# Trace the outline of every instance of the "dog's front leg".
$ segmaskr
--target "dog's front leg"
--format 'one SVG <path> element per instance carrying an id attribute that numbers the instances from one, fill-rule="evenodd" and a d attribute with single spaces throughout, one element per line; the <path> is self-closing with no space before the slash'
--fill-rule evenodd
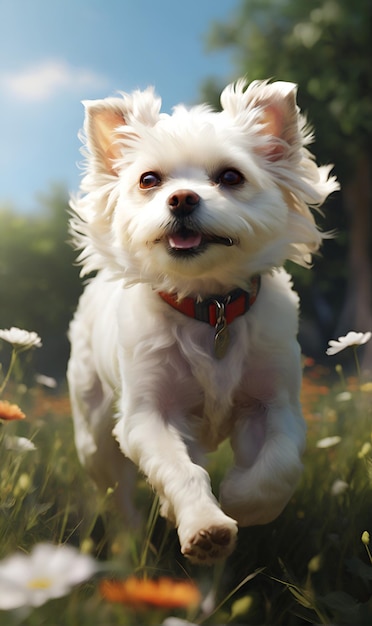
<path id="1" fill-rule="evenodd" d="M 126 402 L 125 415 L 118 420 L 113 432 L 123 453 L 139 467 L 158 494 L 162 503 L 162 512 L 175 522 L 178 532 L 182 553 L 192 561 L 208 564 L 228 555 L 235 545 L 237 526 L 235 521 L 223 513 L 212 493 L 208 474 L 203 468 L 192 462 L 185 444 L 176 428 L 154 408 L 142 406 L 140 410 L 128 412 L 128 402 Z"/>

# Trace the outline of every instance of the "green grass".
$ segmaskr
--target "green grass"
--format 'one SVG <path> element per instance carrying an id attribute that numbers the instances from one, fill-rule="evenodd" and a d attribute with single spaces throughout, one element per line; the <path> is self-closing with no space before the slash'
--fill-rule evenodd
<path id="1" fill-rule="evenodd" d="M 372 394 L 365 385 L 363 392 L 355 381 L 349 381 L 350 398 L 345 400 L 338 395 L 345 390 L 341 382 L 324 385 L 325 373 L 321 371 L 321 380 L 315 379 L 315 369 L 304 377 L 304 408 L 309 427 L 303 477 L 296 493 L 284 512 L 276 521 L 266 526 L 239 530 L 238 547 L 227 561 L 211 568 L 196 567 L 188 563 L 180 554 L 176 533 L 157 517 L 153 495 L 143 479 L 139 479 L 138 502 L 146 517 L 142 528 L 134 530 L 127 529 L 111 505 L 110 494 L 98 495 L 79 464 L 74 447 L 72 426 L 66 394 L 24 388 L 8 387 L 2 398 L 20 404 L 28 417 L 21 422 L 2 423 L 0 429 L 0 560 L 20 549 L 27 553 L 37 542 L 70 543 L 92 554 L 101 563 L 105 577 L 135 576 L 186 578 L 196 582 L 205 600 L 202 606 L 190 613 L 168 609 L 134 610 L 129 607 L 111 604 L 100 597 L 97 577 L 76 589 L 65 599 L 51 601 L 27 614 L 0 611 L 0 623 L 4 626 L 26 625 L 33 626 L 100 626 L 161 624 L 168 615 L 177 615 L 199 624 L 262 624 L 294 626 L 305 624 L 372 624 L 372 569 L 367 546 L 360 540 L 364 531 L 372 532 Z M 216 491 L 230 454 L 226 444 L 210 460 L 210 471 Z M 4 438 L 17 435 L 29 438 L 35 443 L 36 450 L 23 453 L 7 450 Z M 316 441 L 336 434 L 342 438 L 338 444 L 328 448 L 317 448 Z M 341 480 L 348 484 L 343 493 L 333 494 L 335 482 Z"/>

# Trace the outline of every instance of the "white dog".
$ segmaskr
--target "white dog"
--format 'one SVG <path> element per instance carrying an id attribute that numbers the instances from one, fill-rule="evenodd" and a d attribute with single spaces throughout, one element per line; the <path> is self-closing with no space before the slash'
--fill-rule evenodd
<path id="1" fill-rule="evenodd" d="M 72 349 L 68 375 L 79 457 L 100 487 L 116 487 L 116 499 L 127 520 L 136 516 L 132 500 L 137 465 L 160 497 L 161 513 L 177 526 L 182 553 L 195 562 L 210 563 L 232 552 L 238 525 L 264 524 L 278 516 L 290 498 L 301 475 L 305 428 L 299 401 L 301 378 L 300 351 L 296 338 L 298 322 L 298 298 L 292 290 L 290 278 L 281 267 L 287 259 L 306 266 L 322 240 L 309 207 L 318 207 L 337 186 L 329 167 L 318 167 L 306 147 L 311 139 L 296 105 L 296 86 L 287 82 L 238 82 L 222 91 L 220 113 L 206 106 L 176 107 L 172 116 L 160 113 L 160 101 L 151 90 L 86 103 L 85 138 L 86 174 L 82 182 L 82 195 L 74 201 L 71 227 L 84 274 L 99 270 L 84 292 L 70 330 Z M 220 505 L 211 491 L 209 476 L 203 466 L 205 453 L 214 449 L 229 436 L 236 461 L 221 484 Z"/>

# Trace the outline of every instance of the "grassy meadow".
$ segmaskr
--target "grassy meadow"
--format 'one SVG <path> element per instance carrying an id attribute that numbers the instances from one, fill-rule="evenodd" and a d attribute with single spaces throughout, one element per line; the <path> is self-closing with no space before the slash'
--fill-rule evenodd
<path id="1" fill-rule="evenodd" d="M 4 386 L 0 400 L 17 404 L 27 416 L 22 419 L 3 419 L 0 424 L 0 602 L 3 582 L 1 565 L 10 555 L 20 552 L 27 556 L 35 545 L 44 542 L 71 545 L 94 558 L 98 571 L 62 597 L 47 599 L 39 606 L 33 607 L 21 602 L 10 610 L 0 610 L 0 625 L 5 626 L 124 626 L 162 624 L 173 626 L 183 623 L 198 624 L 262 624 L 295 626 L 305 624 L 341 624 L 366 625 L 372 623 L 372 563 L 369 547 L 369 533 L 372 529 L 372 381 L 344 377 L 341 367 L 327 369 L 305 360 L 303 392 L 303 406 L 308 426 L 308 441 L 302 480 L 294 497 L 282 515 L 268 526 L 240 529 L 237 548 L 226 562 L 208 568 L 191 565 L 180 555 L 176 533 L 157 515 L 157 503 L 145 481 L 139 476 L 138 503 L 144 514 L 144 523 L 135 529 L 125 528 L 111 504 L 110 493 L 99 495 L 79 464 L 74 447 L 68 395 L 65 388 L 50 389 L 39 383 L 25 384 L 18 372 Z M 230 455 L 227 443 L 210 457 L 210 471 L 215 492 Z M 181 580 L 197 590 L 197 594 L 175 602 Z M 108 598 L 101 581 L 123 581 L 122 590 Z M 39 572 L 30 588 L 48 585 Z M 148 583 L 160 579 L 153 594 Z M 30 354 L 19 356 L 19 362 L 26 361 Z M 132 582 L 131 590 L 124 585 L 129 578 Z M 6 356 L 5 344 L 0 357 Z"/>

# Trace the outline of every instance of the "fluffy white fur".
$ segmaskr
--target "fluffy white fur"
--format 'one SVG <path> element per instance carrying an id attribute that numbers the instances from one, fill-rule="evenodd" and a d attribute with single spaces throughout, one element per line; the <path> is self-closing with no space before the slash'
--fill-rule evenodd
<path id="1" fill-rule="evenodd" d="M 71 228 L 84 275 L 96 269 L 99 273 L 86 287 L 70 329 L 72 347 L 68 375 L 79 458 L 102 489 L 116 486 L 115 497 L 127 520 L 136 519 L 132 496 L 138 466 L 160 497 L 162 514 L 177 526 L 182 552 L 193 561 L 209 563 L 230 553 L 234 546 L 238 525 L 264 524 L 275 518 L 289 501 L 302 471 L 301 456 L 305 440 L 305 427 L 299 401 L 301 379 L 300 352 L 297 340 L 298 296 L 292 291 L 290 278 L 281 267 L 288 258 L 306 266 L 322 241 L 310 208 L 318 207 L 337 186 L 327 167 L 318 167 L 306 146 L 312 140 L 296 104 L 296 87 L 292 83 L 238 82 L 226 88 L 221 96 L 222 112 L 215 112 L 206 106 L 176 107 L 171 116 L 160 113 L 160 101 L 151 90 L 87 103 L 84 136 L 87 165 L 80 196 L 72 202 Z M 225 294 L 238 287 L 249 290 L 251 276 L 261 274 L 262 286 L 254 306 L 230 325 L 230 346 L 224 359 L 216 360 L 213 349 L 214 328 L 174 310 L 158 296 L 159 290 L 202 299 L 211 294 Z M 170 249 L 169 238 L 176 220 L 168 199 L 185 189 L 201 197 L 199 204 L 187 219 L 195 232 L 224 239 L 211 241 L 195 254 L 186 255 Z M 208 474 L 203 467 L 205 452 L 215 449 L 224 438 L 230 437 L 235 462 L 222 483 L 219 503 L 212 493 Z M 241 183 L 225 185 L 220 172 L 239 171 Z M 141 176 L 148 171 L 157 175 L 159 180 L 148 188 L 140 187 Z"/>

